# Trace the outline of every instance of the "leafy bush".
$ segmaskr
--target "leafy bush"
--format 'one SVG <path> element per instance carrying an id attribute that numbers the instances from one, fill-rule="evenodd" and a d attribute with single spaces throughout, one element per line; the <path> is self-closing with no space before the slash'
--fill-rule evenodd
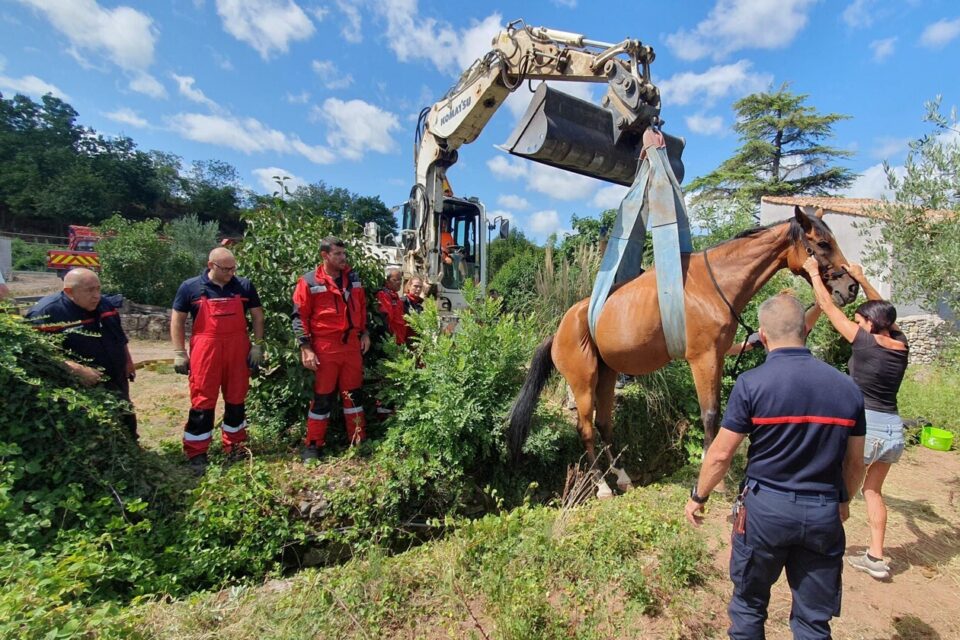
<path id="1" fill-rule="evenodd" d="M 496 289 L 503 297 L 503 308 L 509 311 L 520 313 L 529 311 L 537 296 L 535 284 L 537 272 L 541 267 L 544 257 L 543 251 L 538 248 L 534 248 L 514 254 L 498 271 L 489 284 L 490 289 Z"/>
<path id="2" fill-rule="evenodd" d="M 207 262 L 210 250 L 217 245 L 218 227 L 217 222 L 201 222 L 195 213 L 172 220 L 164 226 L 164 233 L 170 240 L 174 252 L 183 252 L 191 256 L 199 271 Z"/>
<path id="3" fill-rule="evenodd" d="M 167 306 L 171 304 L 181 281 L 198 274 L 206 260 L 198 262 L 192 251 L 179 248 L 164 237 L 164 231 L 160 219 L 150 219 L 139 222 L 131 222 L 117 215 L 104 222 L 98 229 L 103 238 L 96 244 L 102 265 L 101 278 L 104 290 L 120 293 L 138 303 Z"/>
<path id="4" fill-rule="evenodd" d="M 11 247 L 12 269 L 20 271 L 43 271 L 46 267 L 47 251 L 54 248 L 54 245 L 28 243 L 18 238 L 11 240 Z"/>

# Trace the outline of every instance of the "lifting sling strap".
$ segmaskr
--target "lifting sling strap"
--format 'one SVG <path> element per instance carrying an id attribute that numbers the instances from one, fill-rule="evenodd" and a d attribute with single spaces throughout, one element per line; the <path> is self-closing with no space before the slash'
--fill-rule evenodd
<path id="1" fill-rule="evenodd" d="M 588 322 L 591 335 L 595 338 L 596 324 L 603 306 L 613 286 L 633 279 L 641 273 L 641 265 L 648 222 L 652 231 L 659 305 L 663 329 L 669 353 L 672 359 L 684 358 L 686 348 L 686 332 L 681 254 L 692 252 L 691 236 L 683 195 L 669 162 L 662 134 L 651 128 L 644 133 L 644 150 L 635 180 L 621 203 L 594 286 L 588 309 Z"/>

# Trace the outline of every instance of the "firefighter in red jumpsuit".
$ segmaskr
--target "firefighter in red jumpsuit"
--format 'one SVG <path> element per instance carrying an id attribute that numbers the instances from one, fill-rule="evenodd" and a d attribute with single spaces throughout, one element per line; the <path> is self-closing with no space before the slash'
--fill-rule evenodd
<path id="1" fill-rule="evenodd" d="M 404 300 L 400 297 L 399 292 L 402 287 L 402 271 L 398 268 L 392 267 L 387 269 L 384 287 L 376 293 L 378 311 L 383 317 L 387 331 L 393 335 L 397 345 L 403 345 L 407 343 L 409 335 L 409 328 L 404 317 L 405 313 Z"/>
<path id="2" fill-rule="evenodd" d="M 326 237 L 320 243 L 321 264 L 300 278 L 293 293 L 293 329 L 299 343 L 303 367 L 315 372 L 314 395 L 308 414 L 303 461 L 316 460 L 323 445 L 337 392 L 341 397 L 348 438 L 352 445 L 365 439 L 366 419 L 358 395 L 363 383 L 362 355 L 370 348 L 370 338 L 367 331 L 365 291 L 356 273 L 349 268 L 344 242 L 337 237 Z"/>
<path id="3" fill-rule="evenodd" d="M 250 369 L 263 363 L 264 313 L 256 289 L 248 279 L 236 276 L 237 263 L 231 251 L 221 246 L 210 252 L 206 270 L 198 276 L 184 281 L 176 294 L 171 315 L 171 337 L 175 351 L 174 368 L 178 373 L 189 374 L 191 408 L 184 428 L 183 447 L 193 471 L 202 475 L 208 463 L 207 452 L 212 436 L 217 398 L 222 393 L 225 404 L 221 435 L 224 450 L 229 456 L 242 453 L 246 438 L 245 399 L 249 386 Z M 193 318 L 189 357 L 185 348 L 185 325 L 188 312 Z M 248 335 L 247 311 L 251 317 L 254 336 L 252 345 Z"/>

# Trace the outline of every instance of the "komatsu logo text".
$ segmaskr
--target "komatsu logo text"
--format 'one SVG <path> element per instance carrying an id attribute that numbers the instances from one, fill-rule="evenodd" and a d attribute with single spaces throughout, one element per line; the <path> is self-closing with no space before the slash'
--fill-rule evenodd
<path id="1" fill-rule="evenodd" d="M 471 97 L 467 96 L 461 100 L 458 104 L 454 106 L 445 114 L 441 117 L 440 122 L 441 125 L 445 125 L 446 123 L 466 109 L 471 105 L 472 101 Z"/>

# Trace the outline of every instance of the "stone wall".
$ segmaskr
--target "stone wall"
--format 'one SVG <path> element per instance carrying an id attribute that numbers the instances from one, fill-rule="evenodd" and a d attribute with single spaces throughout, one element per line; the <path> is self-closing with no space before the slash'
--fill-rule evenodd
<path id="1" fill-rule="evenodd" d="M 913 315 L 898 319 L 897 323 L 907 338 L 910 348 L 910 364 L 927 364 L 936 360 L 944 345 L 944 341 L 951 330 L 951 325 L 938 316 L 933 314 Z"/>
<path id="2" fill-rule="evenodd" d="M 165 307 L 135 304 L 125 300 L 121 310 L 121 321 L 128 338 L 157 341 L 170 341 L 170 309 Z M 186 336 L 189 337 L 192 323 L 188 315 L 186 330 Z"/>

